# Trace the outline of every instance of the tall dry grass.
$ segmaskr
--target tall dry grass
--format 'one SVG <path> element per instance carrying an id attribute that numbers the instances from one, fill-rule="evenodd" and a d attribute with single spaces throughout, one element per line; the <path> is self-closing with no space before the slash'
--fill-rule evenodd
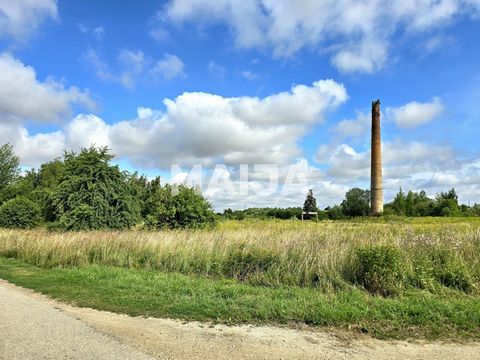
<path id="1" fill-rule="evenodd" d="M 60 233 L 43 230 L 0 230 L 0 256 L 16 258 L 32 264 L 44 267 L 65 266 L 81 266 L 96 264 L 213 276 L 223 276 L 264 285 L 286 285 L 317 286 L 328 289 L 345 286 L 351 278 L 351 271 L 355 264 L 355 249 L 380 247 L 386 245 L 396 248 L 405 266 L 405 275 L 414 274 L 419 287 L 428 286 L 429 276 L 433 278 L 435 274 L 427 267 L 442 266 L 433 255 L 440 250 L 449 257 L 454 257 L 454 266 L 472 283 L 472 289 L 478 288 L 480 273 L 480 220 L 452 222 L 422 219 L 418 221 L 389 223 L 379 222 L 322 222 L 318 223 L 286 221 L 232 222 L 221 223 L 215 230 L 145 232 L 141 231 L 101 231 Z M 381 255 L 374 252 L 371 261 L 384 261 L 380 266 L 388 267 Z"/>

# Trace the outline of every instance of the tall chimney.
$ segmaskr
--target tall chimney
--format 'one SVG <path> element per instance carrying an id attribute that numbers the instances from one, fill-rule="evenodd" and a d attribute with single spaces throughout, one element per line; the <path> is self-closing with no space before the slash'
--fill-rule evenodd
<path id="1" fill-rule="evenodd" d="M 381 137 L 380 114 L 380 100 L 372 101 L 372 129 L 371 152 L 371 215 L 377 216 L 383 213 L 383 199 L 382 176 L 381 146 Z"/>

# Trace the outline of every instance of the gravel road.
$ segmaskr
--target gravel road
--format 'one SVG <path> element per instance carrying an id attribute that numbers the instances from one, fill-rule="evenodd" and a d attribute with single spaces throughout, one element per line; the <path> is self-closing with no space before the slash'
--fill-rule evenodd
<path id="1" fill-rule="evenodd" d="M 234 326 L 216 325 L 194 322 L 187 323 L 169 319 L 133 317 L 85 308 L 80 308 L 58 302 L 26 289 L 20 288 L 0 279 L 0 359 L 187 359 L 221 360 L 226 359 L 381 359 L 387 360 L 414 359 L 452 359 L 473 360 L 480 359 L 480 343 L 457 344 L 453 343 L 421 343 L 381 341 L 367 336 L 315 328 L 297 329 L 250 325 Z"/>
<path id="2" fill-rule="evenodd" d="M 102 333 L 73 316 L 66 314 L 52 304 L 44 302 L 27 295 L 24 291 L 0 281 L 0 359 L 10 360 L 17 359 L 21 360 L 38 359 L 80 359 L 84 360 L 103 359 L 121 359 L 146 360 L 152 358 L 122 343 L 113 337 Z"/>

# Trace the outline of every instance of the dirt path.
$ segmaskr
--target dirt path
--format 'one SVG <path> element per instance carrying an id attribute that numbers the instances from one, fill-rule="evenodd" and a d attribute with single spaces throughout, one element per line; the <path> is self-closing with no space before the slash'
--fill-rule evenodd
<path id="1" fill-rule="evenodd" d="M 266 326 L 236 326 L 212 325 L 195 322 L 184 323 L 169 319 L 137 318 L 84 308 L 79 308 L 59 303 L 43 296 L 15 286 L 0 280 L 0 330 L 3 337 L 5 319 L 16 319 L 22 329 L 22 338 L 18 336 L 11 341 L 18 341 L 14 344 L 9 340 L 0 339 L 0 358 L 4 347 L 22 348 L 33 345 L 46 336 L 39 337 L 27 331 L 29 324 L 36 321 L 43 311 L 47 311 L 49 318 L 51 311 L 55 310 L 64 317 L 56 323 L 58 319 L 53 319 L 51 332 L 64 339 L 66 343 L 72 341 L 77 342 L 77 335 L 84 341 L 81 333 L 64 332 L 62 323 L 76 321 L 97 334 L 103 340 L 108 340 L 104 348 L 99 350 L 99 359 L 129 359 L 142 358 L 140 352 L 161 359 L 332 359 L 480 359 L 480 344 L 445 344 L 439 343 L 415 344 L 404 342 L 387 342 L 373 339 L 366 336 L 362 337 L 347 335 L 341 336 L 323 331 L 289 329 Z M 31 319 L 11 314 L 19 311 L 16 301 L 4 301 L 4 297 L 18 298 L 38 308 L 28 315 Z M 121 347 L 122 351 L 140 351 L 134 357 L 124 356 L 117 352 L 112 352 L 109 357 L 101 356 L 111 350 L 108 341 L 122 343 Z M 65 353 L 64 359 L 77 359 Z M 93 339 L 96 345 L 87 347 L 96 348 L 97 340 Z M 66 346 L 62 346 L 58 351 L 63 351 Z M 49 346 L 56 346 L 52 340 Z"/>
<path id="2" fill-rule="evenodd" d="M 0 281 L 0 359 L 10 360 L 49 359 L 75 359 L 82 360 L 105 359 L 121 359 L 146 360 L 152 358 L 113 337 L 103 333 L 70 315 L 58 309 L 50 302 L 44 302 L 41 298 L 30 296 L 27 292 L 13 286 Z"/>

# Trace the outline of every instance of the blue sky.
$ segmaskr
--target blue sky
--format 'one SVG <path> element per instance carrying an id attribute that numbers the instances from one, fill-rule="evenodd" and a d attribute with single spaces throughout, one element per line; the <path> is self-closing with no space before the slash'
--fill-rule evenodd
<path id="1" fill-rule="evenodd" d="M 369 187 L 369 116 L 371 100 L 382 99 L 385 196 L 388 201 L 398 189 L 427 190 L 430 196 L 454 186 L 463 202 L 480 202 L 480 122 L 480 0 L 339 1 L 233 0 L 108 1 L 0 0 L 0 143 L 12 142 L 25 167 L 33 167 L 62 154 L 63 149 L 77 149 L 93 144 L 110 146 L 122 168 L 164 178 L 165 182 L 185 180 L 193 165 L 202 164 L 202 188 L 216 208 L 254 206 L 292 206 L 301 204 L 308 188 L 313 188 L 321 207 L 340 202 L 348 187 Z M 255 165 L 275 164 L 280 186 L 270 192 L 269 172 L 255 170 Z M 249 166 L 249 180 L 239 178 L 240 165 Z M 180 165 L 182 173 L 170 175 L 171 163 Z M 247 181 L 248 193 L 239 191 L 243 181 Z"/>

